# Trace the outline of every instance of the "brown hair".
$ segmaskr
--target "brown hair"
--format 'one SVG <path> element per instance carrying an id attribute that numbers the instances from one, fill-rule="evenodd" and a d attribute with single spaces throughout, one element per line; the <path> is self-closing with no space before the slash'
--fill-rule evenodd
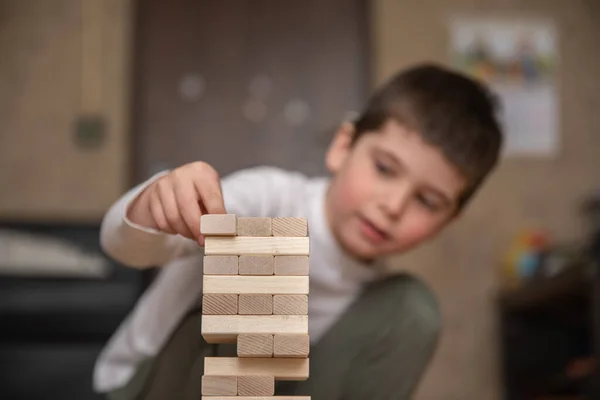
<path id="1" fill-rule="evenodd" d="M 497 102 L 495 97 L 486 86 L 462 74 L 434 64 L 421 64 L 402 71 L 393 77 L 382 87 L 372 95 L 364 111 L 355 122 L 354 144 L 363 134 L 377 131 L 390 119 L 421 135 L 424 141 L 440 149 L 445 156 L 469 182 L 469 186 L 458 201 L 461 209 L 497 164 L 502 143 L 502 132 L 500 124 L 496 118 Z"/>

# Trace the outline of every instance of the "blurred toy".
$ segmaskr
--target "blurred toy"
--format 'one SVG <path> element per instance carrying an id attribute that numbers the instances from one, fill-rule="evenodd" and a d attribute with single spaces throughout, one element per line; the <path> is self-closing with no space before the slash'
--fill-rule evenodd
<path id="1" fill-rule="evenodd" d="M 534 229 L 527 229 L 519 233 L 509 248 L 504 260 L 503 271 L 504 278 L 508 286 L 517 286 L 523 282 L 531 279 L 536 276 L 547 258 L 550 248 L 550 240 L 547 233 L 543 231 Z"/>

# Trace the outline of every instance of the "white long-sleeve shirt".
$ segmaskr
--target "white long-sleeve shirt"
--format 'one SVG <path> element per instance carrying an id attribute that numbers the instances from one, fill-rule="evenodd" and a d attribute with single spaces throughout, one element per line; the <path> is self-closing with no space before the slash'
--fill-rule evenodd
<path id="1" fill-rule="evenodd" d="M 177 235 L 170 235 L 137 225 L 126 218 L 127 207 L 140 192 L 164 173 L 160 173 L 127 192 L 109 209 L 102 223 L 100 238 L 102 247 L 107 254 L 125 265 L 141 268 L 162 265 L 161 272 L 138 301 L 134 309 L 120 326 L 99 356 L 94 372 L 94 389 L 99 392 L 106 392 L 124 386 L 134 374 L 139 363 L 145 359 L 156 356 L 184 315 L 198 304 L 202 290 L 202 273 L 203 248 L 193 241 Z M 377 278 L 377 271 L 360 263 L 344 253 L 331 233 L 325 217 L 325 198 L 328 182 L 328 178 L 310 178 L 297 173 L 270 167 L 254 167 L 231 174 L 221 181 L 226 211 L 240 216 L 275 217 L 279 216 L 304 217 L 308 222 L 311 246 L 310 261 L 309 332 L 311 343 L 317 342 L 358 295 L 364 284 Z"/>

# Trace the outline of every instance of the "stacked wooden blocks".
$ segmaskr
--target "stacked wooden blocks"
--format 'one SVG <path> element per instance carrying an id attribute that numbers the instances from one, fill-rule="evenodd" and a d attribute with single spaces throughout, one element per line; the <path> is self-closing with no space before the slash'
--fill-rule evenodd
<path id="1" fill-rule="evenodd" d="M 203 398 L 217 400 L 249 399 L 310 400 L 309 396 L 275 396 L 275 380 L 306 380 L 309 375 L 308 295 L 309 291 L 309 239 L 306 219 L 293 217 L 285 218 L 240 217 L 233 214 L 213 214 L 201 216 L 201 232 L 205 238 L 205 254 L 204 263 L 202 334 L 207 343 L 237 343 L 237 357 L 206 357 L 202 388 Z"/>

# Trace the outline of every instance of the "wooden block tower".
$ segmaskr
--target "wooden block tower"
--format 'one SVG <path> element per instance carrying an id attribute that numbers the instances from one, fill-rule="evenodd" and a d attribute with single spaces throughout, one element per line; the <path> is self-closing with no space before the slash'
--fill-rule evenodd
<path id="1" fill-rule="evenodd" d="M 205 249 L 203 287 L 202 336 L 209 343 L 237 343 L 237 357 L 205 357 L 205 372 L 202 378 L 202 395 L 204 400 L 265 400 L 269 398 L 284 400 L 310 400 L 309 396 L 275 396 L 275 380 L 306 380 L 309 375 L 308 297 L 309 291 L 309 240 L 307 222 L 304 218 L 289 217 L 283 218 L 239 217 L 233 214 L 214 214 L 201 216 L 201 232 L 205 237 Z"/>

